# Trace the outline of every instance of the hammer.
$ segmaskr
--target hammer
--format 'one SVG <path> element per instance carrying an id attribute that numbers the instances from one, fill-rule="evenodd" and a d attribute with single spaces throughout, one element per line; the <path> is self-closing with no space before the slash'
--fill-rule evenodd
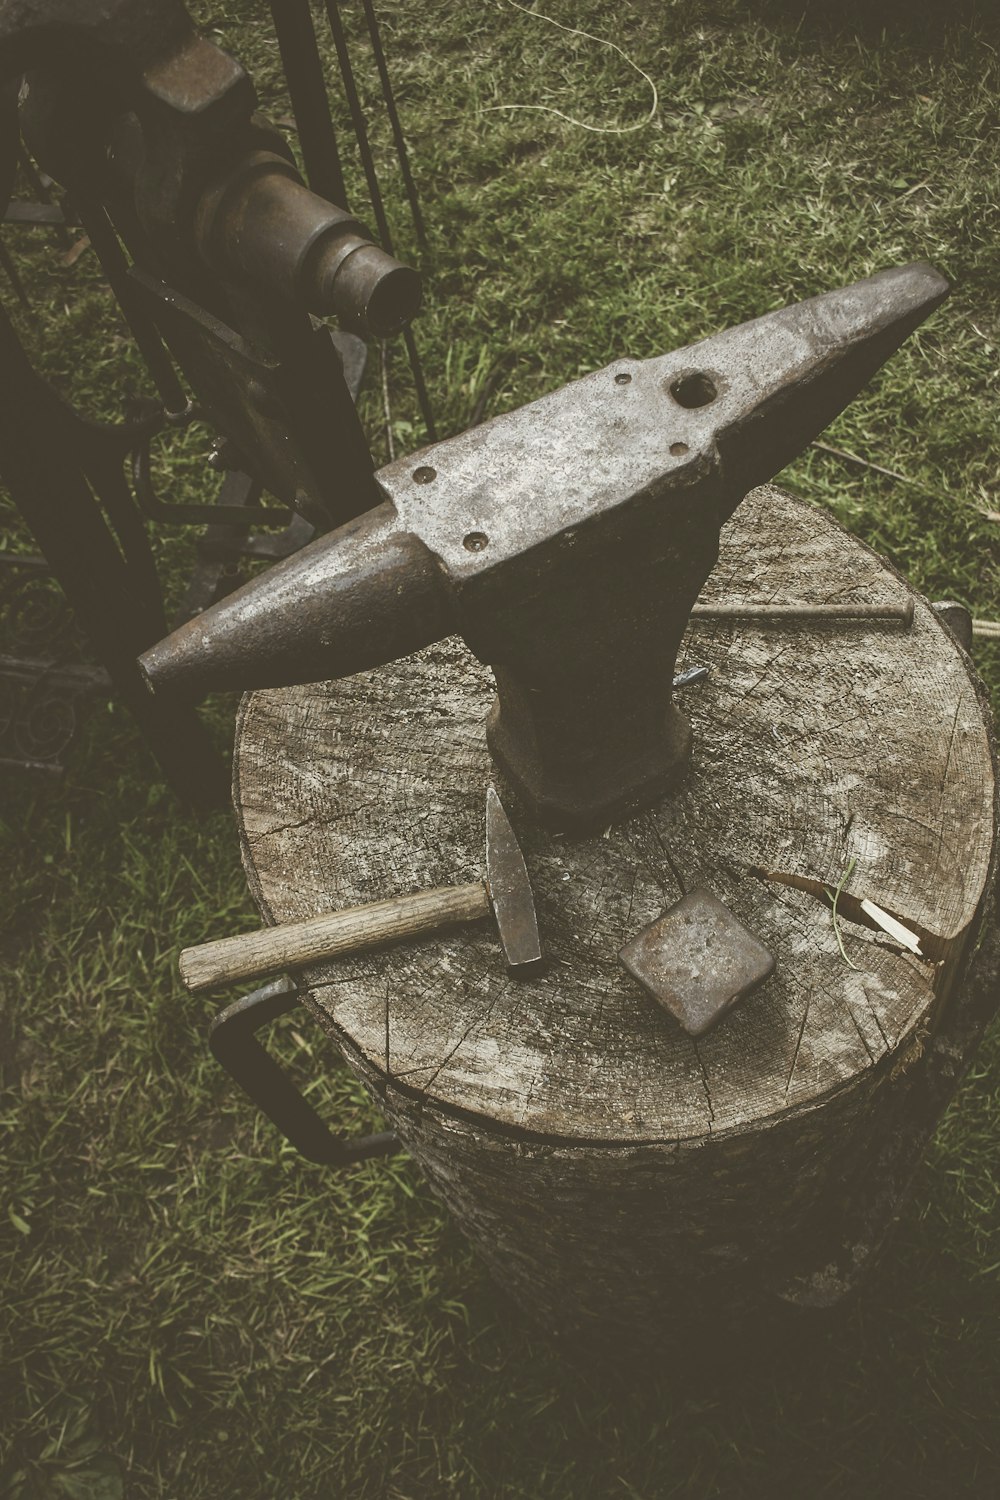
<path id="1" fill-rule="evenodd" d="M 375 667 L 457 632 L 494 673 L 499 694 L 487 722 L 488 745 L 509 781 L 536 818 L 560 828 L 588 831 L 648 806 L 673 788 L 689 760 L 691 729 L 671 698 L 671 679 L 680 642 L 702 586 L 717 561 L 720 529 L 749 490 L 773 477 L 825 428 L 949 289 L 930 265 L 914 263 L 783 309 L 656 359 L 622 359 L 543 398 L 384 468 L 376 477 L 385 501 L 226 597 L 146 652 L 139 660 L 153 691 L 280 686 L 344 676 Z"/>
<path id="2" fill-rule="evenodd" d="M 513 974 L 536 969 L 542 958 L 532 891 L 520 847 L 495 789 L 490 785 L 486 798 L 486 879 L 463 885 L 430 889 L 184 949 L 179 960 L 182 981 L 191 993 L 260 977 L 444 927 L 454 922 L 473 921 L 493 913 L 508 967 Z"/>

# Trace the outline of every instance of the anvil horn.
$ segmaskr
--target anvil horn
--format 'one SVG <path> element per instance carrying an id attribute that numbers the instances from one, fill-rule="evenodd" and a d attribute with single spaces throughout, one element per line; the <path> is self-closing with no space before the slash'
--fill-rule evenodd
<path id="1" fill-rule="evenodd" d="M 316 541 L 266 572 L 266 591 L 258 578 L 235 591 L 149 649 L 139 660 L 149 686 L 157 691 L 173 689 L 194 697 L 210 691 L 276 686 L 346 676 L 407 654 L 451 632 L 446 584 L 427 549 L 417 538 L 401 530 L 395 510 L 386 502 Z"/>

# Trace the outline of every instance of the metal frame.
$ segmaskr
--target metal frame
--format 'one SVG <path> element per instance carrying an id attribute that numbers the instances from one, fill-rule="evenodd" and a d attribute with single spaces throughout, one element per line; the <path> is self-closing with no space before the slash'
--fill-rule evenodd
<path id="1" fill-rule="evenodd" d="M 199 613 L 242 582 L 241 561 L 284 558 L 316 533 L 366 508 L 374 500 L 371 454 L 354 409 L 364 370 L 365 346 L 351 334 L 318 329 L 307 310 L 305 276 L 316 273 L 315 236 L 325 234 L 327 275 L 316 310 L 374 308 L 369 292 L 405 269 L 372 248 L 343 204 L 343 174 L 307 0 L 273 5 L 273 16 L 308 174 L 320 197 L 301 186 L 284 141 L 253 117 L 253 88 L 239 64 L 196 36 L 180 0 L 113 0 L 105 6 L 70 0 L 37 0 L 0 16 L 0 86 L 5 126 L 3 186 L 19 164 L 36 201 L 8 206 L 7 223 L 50 226 L 67 242 L 66 222 L 79 223 L 88 237 L 156 388 L 159 400 L 128 407 L 117 427 L 91 423 L 65 408 L 32 369 L 12 323 L 0 313 L 0 380 L 21 397 L 0 421 L 0 472 L 119 695 L 133 712 L 168 781 L 195 806 L 224 800 L 227 777 L 192 709 L 152 704 L 133 659 L 168 628 L 145 523 L 203 526 L 195 570 L 174 624 Z M 157 431 L 208 418 L 219 433 L 209 463 L 224 475 L 216 505 L 175 505 L 157 495 L 149 455 Z M 336 50 L 375 212 L 388 252 L 389 230 L 343 35 Z M 366 5 L 366 23 L 419 240 L 424 230 L 373 11 Z M 303 254 L 283 268 L 274 261 L 270 209 L 303 222 Z M 28 98 L 19 111 L 28 143 L 12 141 L 16 77 L 30 68 Z M 434 428 L 415 345 L 407 337 L 415 381 L 429 431 Z M 3 246 L 0 259 L 17 298 L 28 302 L 15 265 Z M 257 238 L 256 261 L 236 264 L 250 229 Z M 66 193 L 62 204 L 52 200 L 56 180 Z M 280 505 L 258 503 L 266 487 Z M 268 523 L 284 529 L 269 534 L 251 530 Z M 121 477 L 127 461 L 133 494 Z"/>

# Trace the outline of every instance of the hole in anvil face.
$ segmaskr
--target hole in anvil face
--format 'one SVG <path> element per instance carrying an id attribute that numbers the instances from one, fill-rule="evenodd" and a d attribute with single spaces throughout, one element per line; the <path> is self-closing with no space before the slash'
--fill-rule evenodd
<path id="1" fill-rule="evenodd" d="M 670 393 L 679 405 L 687 409 L 694 409 L 702 407 L 715 400 L 718 394 L 717 386 L 709 375 L 703 372 L 692 372 L 677 378 L 669 387 Z"/>

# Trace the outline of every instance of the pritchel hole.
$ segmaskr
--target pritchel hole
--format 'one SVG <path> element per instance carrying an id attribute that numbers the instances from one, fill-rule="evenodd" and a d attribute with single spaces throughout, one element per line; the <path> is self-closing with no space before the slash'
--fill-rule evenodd
<path id="1" fill-rule="evenodd" d="M 670 385 L 670 393 L 681 406 L 687 409 L 701 408 L 715 400 L 719 392 L 711 377 L 703 372 L 692 372 L 677 379 Z"/>
<path id="2" fill-rule="evenodd" d="M 471 552 L 480 552 L 488 546 L 488 538 L 486 534 L 478 531 L 474 531 L 467 534 L 463 539 L 463 546 Z"/>
<path id="3" fill-rule="evenodd" d="M 626 372 L 618 372 L 614 378 L 617 385 L 625 385 L 631 382 L 632 377 L 630 373 Z"/>
<path id="4" fill-rule="evenodd" d="M 413 473 L 413 478 L 415 482 L 422 484 L 427 484 L 432 482 L 437 476 L 437 472 L 433 467 L 427 466 L 419 466 Z"/>
<path id="5" fill-rule="evenodd" d="M 687 444 L 683 442 L 675 442 L 670 445 L 670 452 L 672 456 L 679 457 L 688 453 L 689 449 Z"/>

